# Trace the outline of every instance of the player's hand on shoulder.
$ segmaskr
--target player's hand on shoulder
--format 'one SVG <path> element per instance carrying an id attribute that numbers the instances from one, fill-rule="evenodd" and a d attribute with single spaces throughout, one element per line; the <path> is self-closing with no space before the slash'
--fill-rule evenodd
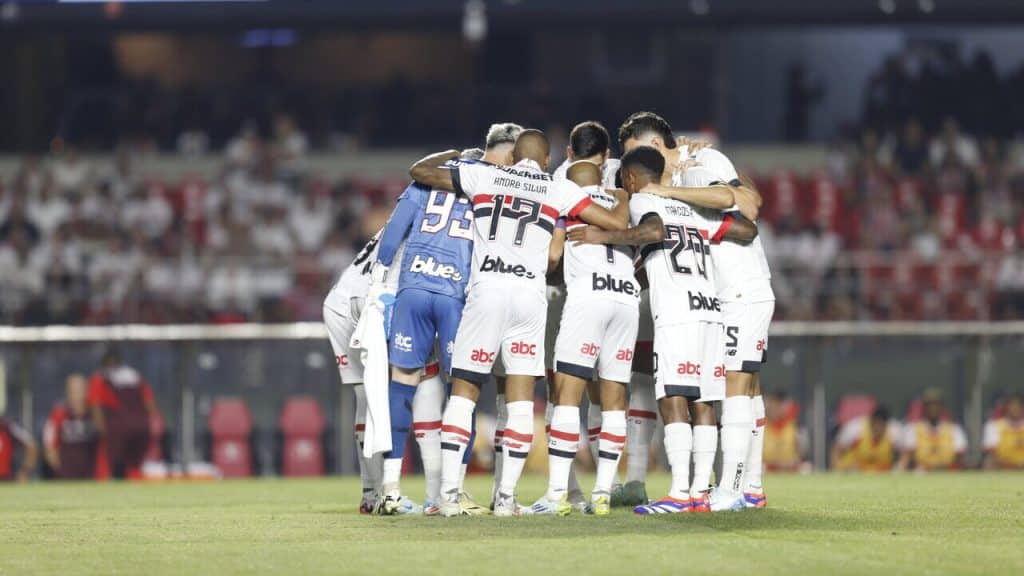
<path id="1" fill-rule="evenodd" d="M 588 244 L 604 244 L 603 235 L 604 231 L 597 227 L 593 226 L 580 226 L 572 229 L 567 232 L 567 239 L 575 245 Z"/>
<path id="2" fill-rule="evenodd" d="M 676 139 L 677 146 L 683 147 L 683 146 L 687 147 L 687 151 L 691 156 L 703 149 L 708 148 L 713 148 L 713 144 L 709 140 L 699 139 L 692 139 L 685 136 L 678 136 Z"/>

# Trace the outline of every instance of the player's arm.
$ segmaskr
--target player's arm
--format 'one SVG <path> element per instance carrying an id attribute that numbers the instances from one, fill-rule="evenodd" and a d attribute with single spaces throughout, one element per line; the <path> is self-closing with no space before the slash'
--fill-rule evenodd
<path id="1" fill-rule="evenodd" d="M 731 186 L 737 209 L 747 218 L 752 221 L 756 221 L 763 203 L 762 197 L 753 182 L 745 175 L 739 173 L 738 178 L 739 182 L 733 182 L 729 184 L 738 184 L 738 186 Z"/>
<path id="2" fill-rule="evenodd" d="M 741 244 L 748 244 L 754 240 L 758 234 L 758 230 L 756 224 L 737 213 L 726 214 L 719 230 L 712 239 L 713 244 L 725 240 L 729 240 Z"/>
<path id="3" fill-rule="evenodd" d="M 378 249 L 377 262 L 386 267 L 391 266 L 399 247 L 411 228 L 419 207 L 413 196 L 419 192 L 418 185 L 414 184 L 409 186 L 400 198 L 381 235 L 380 244 Z"/>
<path id="4" fill-rule="evenodd" d="M 566 236 L 566 231 L 560 219 L 560 224 L 556 226 L 552 234 L 551 242 L 549 246 L 548 263 L 547 272 L 549 276 L 557 273 L 564 253 L 564 247 Z"/>
<path id="5" fill-rule="evenodd" d="M 410 177 L 415 181 L 426 186 L 451 191 L 457 190 L 453 183 L 452 168 L 443 166 L 446 162 L 458 158 L 461 153 L 456 150 L 448 150 L 427 156 L 413 164 L 409 172 Z"/>
<path id="6" fill-rule="evenodd" d="M 627 230 L 629 221 L 628 204 L 620 199 L 613 210 L 609 210 L 595 203 L 590 203 L 578 213 L 577 217 L 585 222 L 594 226 L 598 226 L 606 231 L 623 231 Z"/>
<path id="7" fill-rule="evenodd" d="M 733 207 L 736 203 L 732 187 L 719 184 L 703 187 L 679 187 L 666 185 L 652 181 L 640 191 L 640 192 L 675 199 L 693 205 L 718 210 L 726 210 Z"/>
<path id="8" fill-rule="evenodd" d="M 642 218 L 636 227 L 629 228 L 622 230 L 609 230 L 597 228 L 593 226 L 579 227 L 569 231 L 567 235 L 568 239 L 576 245 L 585 244 L 604 244 L 642 246 L 664 240 L 664 226 L 661 217 L 657 214 L 652 212 Z"/>

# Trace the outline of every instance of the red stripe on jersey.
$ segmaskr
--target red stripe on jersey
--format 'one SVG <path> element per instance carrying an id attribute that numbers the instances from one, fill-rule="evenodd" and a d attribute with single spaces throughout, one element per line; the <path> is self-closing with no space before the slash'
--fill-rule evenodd
<path id="1" fill-rule="evenodd" d="M 471 435 L 470 431 L 461 428 L 456 426 L 450 425 L 443 425 L 441 428 L 442 432 L 447 432 L 457 434 L 469 438 Z"/>
<path id="2" fill-rule="evenodd" d="M 552 219 L 557 221 L 561 215 L 557 209 L 546 204 L 542 204 L 540 209 L 541 213 L 552 218 Z"/>
<path id="3" fill-rule="evenodd" d="M 361 432 L 365 431 L 365 424 L 355 424 L 354 428 L 356 432 Z"/>
<path id="4" fill-rule="evenodd" d="M 481 194 L 473 197 L 472 202 L 474 206 L 481 204 L 489 203 L 493 203 L 493 195 L 485 195 Z"/>
<path id="5" fill-rule="evenodd" d="M 413 427 L 414 430 L 431 430 L 440 429 L 442 425 L 442 421 L 430 421 L 426 422 L 414 422 Z"/>
<path id="6" fill-rule="evenodd" d="M 504 438 L 509 439 L 509 438 L 523 442 L 533 442 L 533 435 L 520 433 L 510 429 L 506 428 L 504 435 Z"/>
<path id="7" fill-rule="evenodd" d="M 633 417 L 646 418 L 651 419 L 655 419 L 657 416 L 655 412 L 641 410 L 635 409 L 630 409 L 628 412 L 628 416 Z"/>
<path id="8" fill-rule="evenodd" d="M 593 204 L 593 200 L 588 196 L 582 200 L 577 204 L 568 212 L 568 216 L 573 218 L 577 217 L 580 213 L 592 204 Z"/>
<path id="9" fill-rule="evenodd" d="M 711 243 L 717 244 L 722 241 L 735 219 L 730 215 L 726 214 L 723 219 L 722 223 L 719 228 L 711 238 Z"/>
<path id="10" fill-rule="evenodd" d="M 699 229 L 699 232 L 701 236 L 704 240 L 708 240 L 709 238 L 709 232 L 705 229 Z"/>
<path id="11" fill-rule="evenodd" d="M 626 438 L 624 435 L 616 435 L 606 432 L 602 432 L 599 437 L 600 439 L 615 442 L 621 443 L 625 442 Z"/>
<path id="12" fill-rule="evenodd" d="M 550 430 L 550 436 L 557 439 L 572 442 L 579 442 L 579 434 L 574 434 L 554 429 Z"/>

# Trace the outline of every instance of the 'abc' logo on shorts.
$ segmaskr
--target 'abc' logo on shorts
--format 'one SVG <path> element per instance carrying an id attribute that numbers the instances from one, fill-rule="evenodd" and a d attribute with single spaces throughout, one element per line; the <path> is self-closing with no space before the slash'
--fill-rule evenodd
<path id="1" fill-rule="evenodd" d="M 484 364 L 493 363 L 495 360 L 496 353 L 487 351 L 483 349 L 476 349 L 472 351 L 470 359 L 473 362 Z"/>
<path id="2" fill-rule="evenodd" d="M 688 375 L 699 376 L 701 373 L 701 365 L 697 364 L 687 361 L 688 362 L 679 363 L 677 367 L 677 373 L 680 375 Z"/>
<path id="3" fill-rule="evenodd" d="M 616 356 L 616 360 L 623 361 L 632 361 L 634 354 L 633 350 L 629 349 L 622 349 L 617 352 Z"/>
<path id="4" fill-rule="evenodd" d="M 593 343 L 586 343 L 581 346 L 580 352 L 581 354 L 592 357 L 596 357 L 600 351 L 600 347 Z"/>
<path id="5" fill-rule="evenodd" d="M 764 351 L 766 348 L 766 341 L 763 339 L 757 341 L 756 348 L 757 351 Z"/>
<path id="6" fill-rule="evenodd" d="M 348 355 L 336 355 L 335 357 L 337 365 L 341 367 L 345 367 L 349 366 L 349 359 Z"/>
<path id="7" fill-rule="evenodd" d="M 515 355 L 534 356 L 536 355 L 536 351 L 537 345 L 519 341 L 520 342 L 515 342 L 511 345 L 510 352 Z"/>

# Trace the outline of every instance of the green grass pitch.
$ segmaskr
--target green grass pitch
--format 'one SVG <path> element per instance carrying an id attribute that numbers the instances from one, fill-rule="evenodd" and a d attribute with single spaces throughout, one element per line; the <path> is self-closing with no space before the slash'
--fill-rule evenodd
<path id="1" fill-rule="evenodd" d="M 0 575 L 79 574 L 521 574 L 535 576 L 566 573 L 582 575 L 727 574 L 1024 574 L 1024 474 L 850 475 L 768 476 L 769 509 L 735 513 L 638 517 L 622 509 L 603 519 L 576 515 L 565 518 L 384 518 L 360 516 L 355 510 L 359 493 L 358 479 L 260 480 L 194 484 L 45 484 L 0 486 Z M 527 477 L 520 486 L 525 502 L 543 493 L 543 478 Z M 489 491 L 488 477 L 472 477 L 469 489 L 481 497 Z M 648 483 L 654 495 L 667 488 L 668 477 L 657 474 Z M 419 479 L 406 479 L 406 492 L 418 495 L 423 485 Z"/>

